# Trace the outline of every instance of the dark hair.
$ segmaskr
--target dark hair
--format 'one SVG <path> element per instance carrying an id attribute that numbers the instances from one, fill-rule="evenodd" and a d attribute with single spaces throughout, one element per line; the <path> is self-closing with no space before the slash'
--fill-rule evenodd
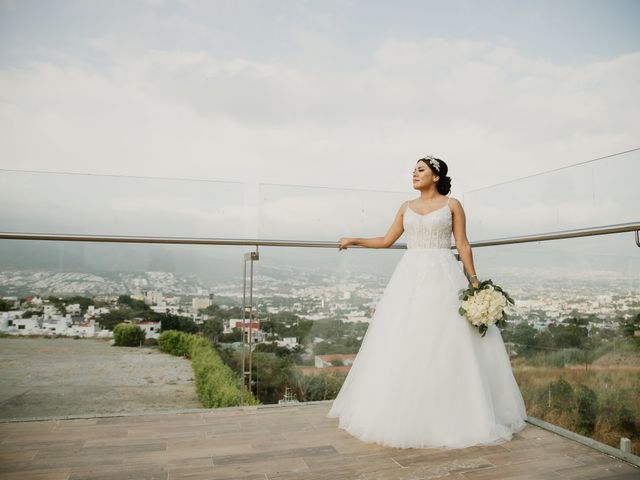
<path id="1" fill-rule="evenodd" d="M 436 187 L 439 193 L 443 195 L 447 195 L 451 189 L 451 178 L 447 176 L 448 168 L 447 164 L 443 160 L 433 157 L 427 157 L 417 160 L 422 161 L 432 170 L 435 175 L 440 176 L 438 181 Z M 430 164 L 429 159 L 432 159 L 437 161 L 439 165 L 439 170 L 438 172 L 434 166 Z"/>

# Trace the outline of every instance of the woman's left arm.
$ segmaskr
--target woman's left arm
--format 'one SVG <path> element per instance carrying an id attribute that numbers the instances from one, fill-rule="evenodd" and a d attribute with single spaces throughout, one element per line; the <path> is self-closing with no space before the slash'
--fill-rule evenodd
<path id="1" fill-rule="evenodd" d="M 454 198 L 450 198 L 450 202 L 453 218 L 453 224 L 452 228 L 455 241 L 455 245 L 465 269 L 465 271 L 472 280 L 472 284 L 475 288 L 478 284 L 478 280 L 477 276 L 473 277 L 476 273 L 473 262 L 472 250 L 466 235 L 466 223 L 464 210 L 460 202 Z"/>

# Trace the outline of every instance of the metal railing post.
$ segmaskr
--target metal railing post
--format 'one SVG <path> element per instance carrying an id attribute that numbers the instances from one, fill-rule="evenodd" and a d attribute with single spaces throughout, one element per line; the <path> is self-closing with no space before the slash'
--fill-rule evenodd
<path id="1" fill-rule="evenodd" d="M 243 255 L 243 298 L 241 311 L 242 327 L 242 377 L 243 383 L 241 404 L 245 406 L 245 386 L 250 396 L 252 391 L 252 360 L 253 338 L 252 333 L 253 311 L 253 269 L 254 261 L 259 260 L 258 246 L 256 245 L 256 252 L 248 252 Z M 249 295 L 249 300 L 247 304 L 247 263 L 249 263 L 249 285 L 248 289 Z M 247 330 L 246 317 L 248 312 L 249 325 Z"/>

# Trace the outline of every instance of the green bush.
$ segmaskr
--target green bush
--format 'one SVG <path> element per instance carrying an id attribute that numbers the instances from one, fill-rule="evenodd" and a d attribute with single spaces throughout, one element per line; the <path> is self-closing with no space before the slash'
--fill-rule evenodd
<path id="1" fill-rule="evenodd" d="M 536 352 L 530 355 L 527 364 L 534 366 L 549 366 L 561 368 L 566 364 L 572 364 L 591 363 L 593 355 L 583 349 L 575 348 L 564 348 L 549 352 Z"/>
<path id="2" fill-rule="evenodd" d="M 168 330 L 161 333 L 158 340 L 159 349 L 164 352 L 191 359 L 196 385 L 197 394 L 202 405 L 207 408 L 237 406 L 241 404 L 243 387 L 241 379 L 224 363 L 218 353 L 207 339 L 191 334 L 172 330 Z M 255 405 L 259 403 L 255 397 L 245 386 L 245 405 Z"/>
<path id="3" fill-rule="evenodd" d="M 576 394 L 577 410 L 578 417 L 577 432 L 583 435 L 592 435 L 595 429 L 597 414 L 597 393 L 584 384 L 579 384 Z"/>
<path id="4" fill-rule="evenodd" d="M 161 351 L 177 356 L 181 356 L 187 358 L 191 358 L 191 341 L 194 336 L 186 333 L 174 330 L 168 330 L 163 332 L 162 332 L 158 339 L 158 344 Z"/>
<path id="5" fill-rule="evenodd" d="M 630 438 L 637 436 L 640 432 L 633 411 L 632 402 L 635 397 L 635 392 L 631 389 L 622 389 L 615 392 L 607 391 L 601 392 L 597 399 L 600 421 L 604 422 L 610 426 L 621 434 Z"/>
<path id="6" fill-rule="evenodd" d="M 549 387 L 550 391 L 551 404 L 551 408 L 561 411 L 570 411 L 574 409 L 575 401 L 575 393 L 573 388 L 570 383 L 563 378 L 561 377 L 554 382 L 551 382 Z"/>
<path id="7" fill-rule="evenodd" d="M 145 340 L 146 332 L 136 325 L 121 323 L 114 327 L 113 332 L 115 346 L 126 346 L 139 347 Z"/>

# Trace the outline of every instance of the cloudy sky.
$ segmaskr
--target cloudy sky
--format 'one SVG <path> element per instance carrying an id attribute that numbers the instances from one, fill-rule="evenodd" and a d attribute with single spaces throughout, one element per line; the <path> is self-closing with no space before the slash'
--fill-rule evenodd
<path id="1" fill-rule="evenodd" d="M 634 0 L 474 1 L 194 1 L 50 1 L 0 0 L 0 160 L 2 168 L 251 182 L 406 192 L 406 198 L 414 197 L 410 175 L 417 159 L 429 153 L 449 163 L 454 198 L 474 189 L 640 147 L 640 28 L 640 3 Z M 627 162 L 614 190 L 632 190 L 631 174 L 640 172 L 639 161 Z M 590 191 L 608 189 L 595 179 Z M 382 225 L 398 207 L 396 197 Z M 571 185 L 562 192 L 573 203 Z M 531 187 L 540 198 L 540 182 Z"/>

